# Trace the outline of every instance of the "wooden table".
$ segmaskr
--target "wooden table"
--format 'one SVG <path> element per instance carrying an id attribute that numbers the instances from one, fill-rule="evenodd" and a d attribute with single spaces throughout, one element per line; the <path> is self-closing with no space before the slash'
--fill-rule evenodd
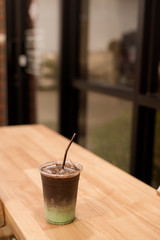
<path id="1" fill-rule="evenodd" d="M 68 225 L 62 226 L 58 226 L 47 223 L 44 216 L 43 197 L 42 192 L 41 181 L 38 166 L 40 163 L 52 160 L 57 160 L 63 158 L 64 150 L 68 144 L 69 140 L 45 127 L 41 125 L 29 125 L 25 126 L 0 127 L 0 198 L 2 202 L 4 210 L 6 223 L 9 225 L 18 239 L 37 240 L 55 239 L 66 240 L 84 240 L 88 239 L 103 240 L 107 239 L 110 240 L 149 240 L 160 239 L 160 198 L 157 194 L 156 190 L 152 188 L 81 147 L 75 143 L 72 144 L 68 154 L 69 158 L 82 164 L 84 168 L 80 178 L 75 221 Z"/>

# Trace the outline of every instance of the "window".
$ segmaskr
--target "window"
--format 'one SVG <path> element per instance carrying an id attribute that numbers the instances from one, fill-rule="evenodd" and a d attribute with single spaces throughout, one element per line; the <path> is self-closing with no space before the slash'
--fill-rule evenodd
<path id="1" fill-rule="evenodd" d="M 158 90 L 158 66 L 160 34 L 158 28 L 160 21 L 159 11 L 160 9 L 160 4 L 158 0 L 153 2 L 145 0 L 141 1 L 127 0 L 101 1 L 71 1 L 63 1 L 62 8 L 61 56 L 60 65 L 60 97 L 61 101 L 60 108 L 60 132 L 69 138 L 72 136 L 73 131 L 78 131 L 79 139 L 79 143 L 96 152 L 107 160 L 111 159 L 117 161 L 120 157 L 122 164 L 124 156 L 121 151 L 116 157 L 109 155 L 105 157 L 103 151 L 108 147 L 107 143 L 113 140 L 117 153 L 119 147 L 122 143 L 122 138 L 120 145 L 116 146 L 119 135 L 115 136 L 116 141 L 114 141 L 112 135 L 116 133 L 113 130 L 117 128 L 122 130 L 125 123 L 127 135 L 123 138 L 128 142 L 124 144 L 127 149 L 127 167 L 119 166 L 145 182 L 151 184 L 151 180 L 154 179 L 152 172 L 153 160 L 153 145 L 155 122 L 155 111 L 160 108 L 160 100 L 156 93 Z M 101 133 L 105 141 L 105 146 L 100 146 L 101 153 L 96 149 L 98 144 L 102 145 Z M 117 100 L 118 108 L 114 105 Z M 109 112 L 109 106 L 113 112 Z M 94 136 L 96 136 L 96 140 L 94 143 Z M 155 163 L 160 162 L 159 158 Z"/>
<path id="2" fill-rule="evenodd" d="M 58 63 L 58 84 L 56 90 L 55 100 L 58 113 L 54 115 L 56 124 L 54 129 L 58 129 L 60 133 L 71 139 L 74 131 L 78 133 L 77 141 L 82 145 L 149 184 L 156 186 L 157 172 L 160 160 L 157 151 L 159 133 L 158 128 L 158 119 L 160 107 L 159 86 L 159 73 L 160 33 L 159 29 L 160 23 L 160 1 L 139 0 L 89 0 L 62 0 L 59 6 L 61 19 L 60 24 L 60 49 Z M 24 34 L 24 29 L 33 27 L 26 10 L 31 1 L 14 1 L 6 0 L 7 34 L 7 63 L 9 124 L 35 123 L 35 75 L 26 72 L 28 65 L 24 66 L 25 61 Z M 37 83 L 41 85 L 41 78 L 45 71 L 44 70 Z M 49 0 L 45 2 L 45 8 L 48 1 L 53 5 L 53 0 Z M 52 95 L 50 102 L 55 103 Z M 116 150 L 113 156 L 112 147 Z M 37 0 L 40 5 L 44 1 Z M 38 21 L 37 27 L 42 26 Z M 52 30 L 54 26 L 50 25 Z"/>

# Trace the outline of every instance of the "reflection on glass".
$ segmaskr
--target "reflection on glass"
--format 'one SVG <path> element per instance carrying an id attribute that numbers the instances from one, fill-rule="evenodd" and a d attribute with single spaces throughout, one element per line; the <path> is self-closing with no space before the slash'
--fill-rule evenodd
<path id="1" fill-rule="evenodd" d="M 156 117 L 155 133 L 154 146 L 154 156 L 153 154 L 154 158 L 153 161 L 152 178 L 152 186 L 156 188 L 160 185 L 160 140 L 159 135 L 160 137 L 160 112 L 157 112 Z"/>
<path id="2" fill-rule="evenodd" d="M 29 57 L 28 72 L 36 74 L 37 82 L 36 96 L 37 104 L 37 122 L 42 123 L 56 130 L 58 121 L 57 116 L 58 95 L 57 92 L 57 60 L 58 56 L 59 26 L 59 0 L 32 0 L 29 10 L 29 13 L 33 21 L 34 29 L 29 29 L 25 32 L 28 36 L 27 41 L 28 55 Z"/>
<path id="3" fill-rule="evenodd" d="M 136 39 L 138 7 L 138 0 L 103 0 L 99 1 L 95 0 L 90 0 L 89 2 L 84 0 L 82 3 L 81 20 L 81 48 L 80 55 L 81 73 L 81 77 L 86 78 L 91 81 L 116 85 L 118 84 L 127 86 L 132 87 L 134 86 L 135 70 L 136 52 Z"/>
<path id="4" fill-rule="evenodd" d="M 86 146 L 88 149 L 101 157 L 119 167 L 124 170 L 129 172 L 130 156 L 131 125 L 132 105 L 130 102 L 118 99 L 119 98 L 110 97 L 103 95 L 95 93 L 90 92 L 87 96 L 87 115 Z"/>

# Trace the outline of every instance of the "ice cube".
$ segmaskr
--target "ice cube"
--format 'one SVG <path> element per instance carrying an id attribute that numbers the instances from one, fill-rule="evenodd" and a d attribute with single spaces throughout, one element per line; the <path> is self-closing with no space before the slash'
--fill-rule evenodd
<path id="1" fill-rule="evenodd" d="M 56 164 L 51 164 L 53 165 L 49 165 L 44 168 L 48 169 L 55 168 L 56 166 Z"/>
<path id="2" fill-rule="evenodd" d="M 70 173 L 74 173 L 75 171 L 75 169 L 70 169 L 72 168 L 68 169 L 69 174 Z"/>
<path id="3" fill-rule="evenodd" d="M 68 161 L 68 165 L 71 167 L 75 167 L 74 166 L 73 162 L 69 159 Z"/>
<path id="4" fill-rule="evenodd" d="M 65 174 L 65 170 L 63 169 L 62 168 L 59 172 L 60 175 L 64 175 Z"/>
<path id="5" fill-rule="evenodd" d="M 45 169 L 45 172 L 49 174 L 52 174 L 52 171 L 49 169 Z"/>

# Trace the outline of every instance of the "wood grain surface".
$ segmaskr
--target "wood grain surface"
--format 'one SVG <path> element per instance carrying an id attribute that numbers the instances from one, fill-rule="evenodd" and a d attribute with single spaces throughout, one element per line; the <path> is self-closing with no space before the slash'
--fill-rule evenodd
<path id="1" fill-rule="evenodd" d="M 3 203 L 6 223 L 10 226 L 17 238 L 21 240 L 45 240 L 49 239 L 72 240 L 85 240 L 89 239 L 96 240 L 155 240 L 160 240 L 160 198 L 156 192 L 156 190 L 140 181 L 73 142 L 68 154 L 68 158 L 83 165 L 83 170 L 80 178 L 76 211 L 76 218 L 73 223 L 63 226 L 58 226 L 47 223 L 44 216 L 44 209 L 43 198 L 40 174 L 38 168 L 39 164 L 49 161 L 63 159 L 64 152 L 69 142 L 69 140 L 42 125 L 28 125 L 24 126 L 12 126 L 0 128 L 0 198 Z"/>

